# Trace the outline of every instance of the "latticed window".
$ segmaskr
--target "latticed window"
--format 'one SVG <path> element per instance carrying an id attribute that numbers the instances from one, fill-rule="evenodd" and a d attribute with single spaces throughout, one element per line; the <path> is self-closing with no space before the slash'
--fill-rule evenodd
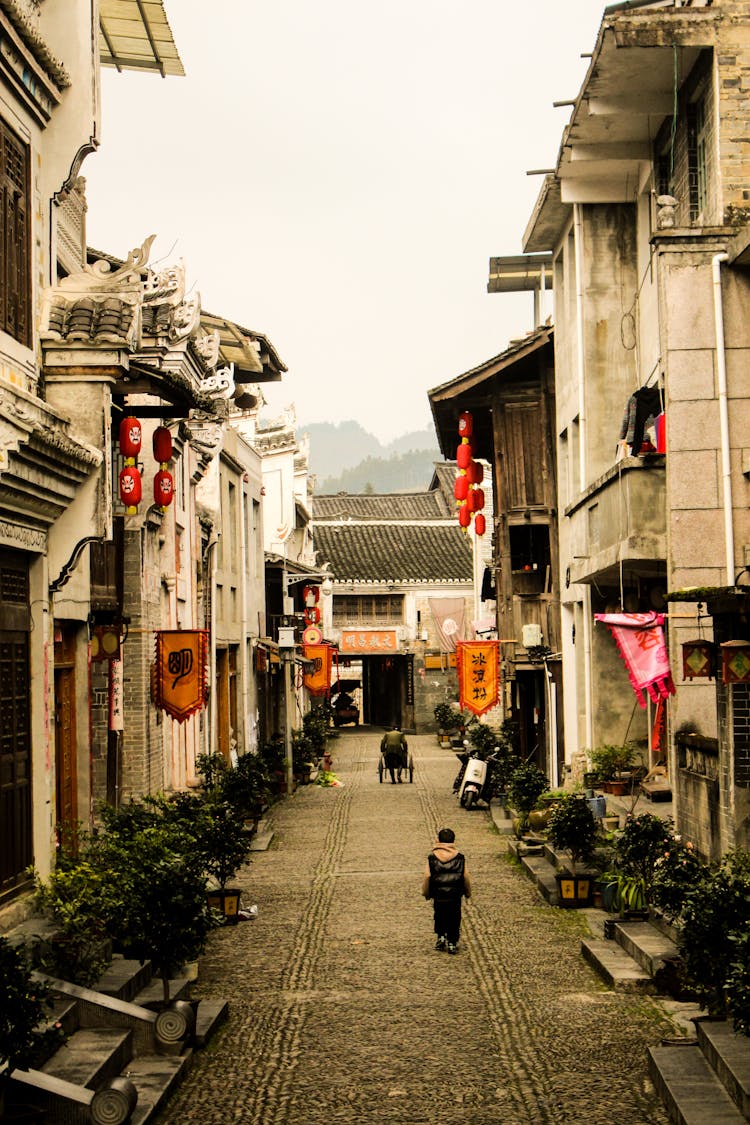
<path id="1" fill-rule="evenodd" d="M 404 599 L 402 595 L 371 595 L 335 595 L 333 601 L 333 625 L 398 624 L 403 621 L 403 607 Z"/>
<path id="2" fill-rule="evenodd" d="M 0 120 L 0 184 L 2 217 L 0 223 L 0 328 L 22 343 L 30 345 L 30 306 L 31 302 L 29 216 L 30 212 L 29 187 L 29 148 Z"/>

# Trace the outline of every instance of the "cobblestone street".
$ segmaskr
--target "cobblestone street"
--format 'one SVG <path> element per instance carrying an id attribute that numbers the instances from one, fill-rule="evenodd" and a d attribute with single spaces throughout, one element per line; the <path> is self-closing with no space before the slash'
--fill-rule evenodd
<path id="1" fill-rule="evenodd" d="M 331 742 L 335 771 L 344 783 L 343 788 L 304 787 L 272 809 L 274 839 L 268 851 L 255 854 L 239 880 L 245 904 L 258 903 L 258 919 L 216 932 L 203 959 L 195 995 L 227 998 L 231 1004 L 227 1026 L 203 1052 L 161 1116 L 163 1125 L 236 1121 L 264 1125 L 389 1122 L 410 1125 L 527 1125 L 552 1122 L 622 1125 L 668 1121 L 646 1074 L 646 1048 L 671 1030 L 655 1000 L 606 991 L 578 952 L 586 917 L 550 907 L 508 858 L 505 843 L 485 811 L 462 811 L 452 793 L 456 755 L 437 746 L 434 736 L 410 737 L 416 768 L 413 784 L 378 783 L 379 733 L 351 730 Z M 472 875 L 475 897 L 465 908 L 459 956 L 435 952 L 431 905 L 420 897 L 421 872 L 438 826 L 453 826 Z"/>

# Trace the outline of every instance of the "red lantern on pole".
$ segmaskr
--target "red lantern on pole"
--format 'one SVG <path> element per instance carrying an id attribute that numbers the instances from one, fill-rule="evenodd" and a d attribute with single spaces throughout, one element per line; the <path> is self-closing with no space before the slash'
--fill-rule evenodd
<path id="1" fill-rule="evenodd" d="M 456 454 L 456 460 L 459 468 L 465 470 L 469 467 L 468 466 L 472 459 L 472 449 L 468 441 L 464 441 L 458 446 Z"/>
<path id="2" fill-rule="evenodd" d="M 473 418 L 470 412 L 466 411 L 459 414 L 458 427 L 458 433 L 463 438 L 468 438 L 472 436 L 473 430 Z"/>
<path id="3" fill-rule="evenodd" d="M 467 476 L 464 474 L 460 474 L 456 479 L 454 485 L 454 496 L 456 500 L 461 501 L 466 500 L 469 490 L 469 482 Z"/>
<path id="4" fill-rule="evenodd" d="M 461 528 L 468 528 L 471 521 L 471 514 L 466 501 L 458 507 L 458 521 Z"/>
<path id="5" fill-rule="evenodd" d="M 479 511 L 485 507 L 485 496 L 484 491 L 480 488 L 473 488 L 474 498 L 474 511 Z"/>
<path id="6" fill-rule="evenodd" d="M 158 426 L 153 433 L 152 446 L 155 460 L 163 466 L 171 460 L 173 455 L 173 449 L 172 436 L 170 430 L 164 426 Z"/>
<path id="7" fill-rule="evenodd" d="M 134 515 L 137 511 L 137 506 L 140 502 L 142 497 L 142 484 L 140 472 L 135 465 L 126 465 L 119 474 L 119 490 L 120 500 L 126 508 L 128 515 Z"/>
<path id="8" fill-rule="evenodd" d="M 480 537 L 484 535 L 486 530 L 486 524 L 485 517 L 480 511 L 475 517 L 474 524 L 475 534 Z"/>
<path id="9" fill-rule="evenodd" d="M 172 475 L 167 469 L 162 469 L 155 474 L 153 490 L 154 492 L 154 502 L 163 508 L 165 508 L 170 505 L 173 499 L 174 491 L 174 484 Z"/>
<path id="10" fill-rule="evenodd" d="M 120 452 L 125 458 L 134 460 L 140 452 L 142 440 L 142 430 L 140 422 L 136 417 L 128 416 L 122 419 L 119 429 L 119 442 Z"/>
<path id="11" fill-rule="evenodd" d="M 470 489 L 466 501 L 469 512 L 474 513 L 480 510 L 481 506 L 478 502 L 478 490 L 474 489 Z"/>

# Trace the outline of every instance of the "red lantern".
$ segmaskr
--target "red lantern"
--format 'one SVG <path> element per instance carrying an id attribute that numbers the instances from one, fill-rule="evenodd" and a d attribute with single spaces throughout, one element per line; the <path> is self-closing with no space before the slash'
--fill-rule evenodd
<path id="1" fill-rule="evenodd" d="M 318 586 L 308 585 L 303 588 L 303 600 L 306 607 L 310 607 L 314 606 L 318 603 L 320 594 L 320 587 Z"/>
<path id="2" fill-rule="evenodd" d="M 126 508 L 129 515 L 135 514 L 142 497 L 142 485 L 140 473 L 136 466 L 129 465 L 122 469 L 119 475 L 119 490 L 120 500 Z"/>
<path id="3" fill-rule="evenodd" d="M 459 525 L 463 528 L 468 528 L 471 521 L 471 514 L 467 502 L 463 502 L 458 509 L 458 519 Z"/>
<path id="4" fill-rule="evenodd" d="M 460 469 L 466 470 L 472 459 L 472 450 L 471 445 L 467 442 L 463 442 L 457 447 L 456 458 L 457 464 Z"/>
<path id="5" fill-rule="evenodd" d="M 155 460 L 163 465 L 167 463 L 172 459 L 173 451 L 172 435 L 169 429 L 164 426 L 160 426 L 154 431 L 152 442 L 153 452 Z"/>
<path id="6" fill-rule="evenodd" d="M 470 412 L 463 412 L 459 415 L 458 426 L 458 433 L 463 438 L 468 438 L 472 436 L 473 430 L 473 419 Z"/>
<path id="7" fill-rule="evenodd" d="M 119 445 L 121 454 L 128 459 L 135 459 L 140 451 L 142 439 L 142 429 L 138 418 L 129 416 L 122 419 L 119 429 Z"/>
<path id="8" fill-rule="evenodd" d="M 486 529 L 486 525 L 485 516 L 480 512 L 475 517 L 474 524 L 475 534 L 478 536 L 484 536 Z"/>
<path id="9" fill-rule="evenodd" d="M 482 465 L 476 461 L 472 460 L 467 468 L 467 476 L 471 484 L 478 485 L 482 483 L 484 474 L 484 470 Z"/>
<path id="10" fill-rule="evenodd" d="M 468 478 L 464 473 L 456 477 L 454 485 L 454 496 L 456 500 L 461 501 L 465 500 L 467 497 L 469 489 L 469 483 Z"/>
<path id="11" fill-rule="evenodd" d="M 466 501 L 468 509 L 472 513 L 478 512 L 482 506 L 478 502 L 478 490 L 474 489 L 470 489 Z"/>
<path id="12" fill-rule="evenodd" d="M 172 503 L 174 491 L 174 486 L 172 474 L 167 470 L 162 469 L 154 476 L 154 502 L 162 507 L 166 507 Z"/>
<path id="13" fill-rule="evenodd" d="M 307 606 L 304 611 L 304 618 L 307 625 L 318 625 L 321 619 L 321 611 L 317 606 L 313 605 L 314 606 Z"/>
<path id="14" fill-rule="evenodd" d="M 485 507 L 485 496 L 484 491 L 480 488 L 473 489 L 474 497 L 474 511 L 479 511 Z"/>

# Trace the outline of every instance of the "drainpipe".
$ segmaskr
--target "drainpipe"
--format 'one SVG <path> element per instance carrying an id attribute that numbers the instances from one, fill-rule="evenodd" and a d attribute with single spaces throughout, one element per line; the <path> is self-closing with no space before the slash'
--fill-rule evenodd
<path id="1" fill-rule="evenodd" d="M 721 279 L 721 263 L 728 261 L 727 253 L 718 253 L 712 257 L 712 274 L 714 309 L 720 429 L 726 562 L 726 580 L 728 586 L 734 586 L 734 570 L 735 564 L 733 522 L 733 500 L 732 491 L 727 394 L 726 362 L 723 315 L 723 301 Z"/>
<path id="2" fill-rule="evenodd" d="M 218 754 L 218 733 L 216 683 L 216 562 L 216 550 L 221 532 L 216 532 L 214 537 L 210 539 L 205 549 L 205 556 L 208 569 L 208 578 L 210 605 L 209 630 L 209 697 L 208 720 L 206 734 L 206 752 L 210 754 Z"/>
<path id="3" fill-rule="evenodd" d="M 574 204 L 574 233 L 576 284 L 576 334 L 577 356 L 578 408 L 579 463 L 579 489 L 583 491 L 586 479 L 586 432 L 584 379 L 585 375 L 584 348 L 583 272 L 583 230 L 581 204 Z"/>
<path id="4" fill-rule="evenodd" d="M 583 492 L 586 480 L 586 446 L 585 385 L 583 282 L 583 228 L 581 204 L 574 204 L 574 233 L 576 284 L 576 333 L 577 355 L 578 409 L 579 468 L 579 490 Z M 591 749 L 593 734 L 593 680 L 591 646 L 591 635 L 592 629 L 590 588 L 586 587 L 583 604 L 584 660 L 584 685 L 585 731 L 586 747 Z"/>

